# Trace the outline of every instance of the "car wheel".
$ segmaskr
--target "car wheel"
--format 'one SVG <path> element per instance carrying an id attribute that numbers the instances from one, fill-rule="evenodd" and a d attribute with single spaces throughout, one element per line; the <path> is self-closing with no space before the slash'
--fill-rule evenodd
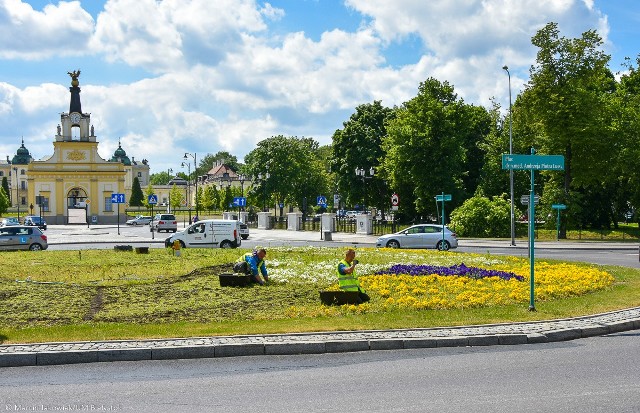
<path id="1" fill-rule="evenodd" d="M 185 243 L 181 240 L 179 241 L 182 249 L 186 248 Z"/>
<path id="2" fill-rule="evenodd" d="M 134 226 L 138 226 L 138 223 L 136 222 L 133 223 Z"/>
<path id="3" fill-rule="evenodd" d="M 241 238 L 244 240 L 248 239 L 249 236 L 247 235 L 241 235 Z"/>
<path id="4" fill-rule="evenodd" d="M 174 229 L 173 232 L 175 233 L 177 230 L 178 229 Z"/>
<path id="5" fill-rule="evenodd" d="M 36 243 L 32 244 L 31 245 L 29 248 L 31 251 L 38 251 L 42 250 L 42 246 L 40 244 Z"/>
<path id="6" fill-rule="evenodd" d="M 400 245 L 398 241 L 394 240 L 391 240 L 387 242 L 386 247 L 391 248 L 400 248 Z"/>
<path id="7" fill-rule="evenodd" d="M 443 243 L 443 241 L 439 241 L 437 244 L 437 249 L 440 251 L 447 251 L 450 249 L 450 245 L 448 241 L 445 240 Z"/>
<path id="8" fill-rule="evenodd" d="M 227 248 L 232 248 L 233 246 L 231 242 L 227 240 L 220 242 L 220 248 L 229 249 Z"/>

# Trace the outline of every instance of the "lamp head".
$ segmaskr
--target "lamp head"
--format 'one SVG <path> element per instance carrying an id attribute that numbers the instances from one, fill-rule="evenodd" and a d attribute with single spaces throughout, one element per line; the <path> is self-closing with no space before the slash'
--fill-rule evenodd
<path id="1" fill-rule="evenodd" d="M 505 65 L 501 68 L 504 70 L 508 71 L 508 67 L 509 66 Z"/>

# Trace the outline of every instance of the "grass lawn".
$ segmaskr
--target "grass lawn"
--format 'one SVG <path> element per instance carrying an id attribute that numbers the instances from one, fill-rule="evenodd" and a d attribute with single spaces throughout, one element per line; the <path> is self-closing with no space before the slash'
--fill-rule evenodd
<path id="1" fill-rule="evenodd" d="M 527 275 L 526 260 L 510 257 L 449 252 L 363 248 L 357 250 L 359 262 L 358 273 L 372 298 L 371 302 L 361 306 L 326 307 L 320 303 L 318 292 L 336 285 L 335 267 L 344 254 L 345 248 L 310 247 L 300 248 L 277 247 L 268 250 L 267 264 L 272 282 L 266 287 L 220 287 L 217 275 L 231 270 L 231 264 L 247 250 L 218 250 L 184 249 L 181 257 L 174 257 L 170 250 L 152 249 L 146 254 L 105 250 L 20 252 L 2 254 L 2 274 L 0 278 L 0 343 L 17 343 L 182 337 L 343 330 L 433 327 L 539 320 L 591 314 L 640 305 L 640 271 L 635 269 L 563 263 L 542 259 L 536 266 L 536 312 L 528 312 L 528 278 L 521 282 L 492 279 L 479 280 L 462 277 L 421 277 L 377 276 L 372 274 L 393 264 L 425 264 L 445 266 L 460 264 Z"/>

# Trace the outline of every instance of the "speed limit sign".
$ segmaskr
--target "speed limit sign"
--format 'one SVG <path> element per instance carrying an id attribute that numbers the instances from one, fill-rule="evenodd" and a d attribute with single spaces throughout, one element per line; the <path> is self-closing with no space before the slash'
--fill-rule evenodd
<path id="1" fill-rule="evenodd" d="M 395 192 L 391 197 L 391 202 L 392 206 L 398 206 L 399 202 L 399 198 L 397 194 Z"/>

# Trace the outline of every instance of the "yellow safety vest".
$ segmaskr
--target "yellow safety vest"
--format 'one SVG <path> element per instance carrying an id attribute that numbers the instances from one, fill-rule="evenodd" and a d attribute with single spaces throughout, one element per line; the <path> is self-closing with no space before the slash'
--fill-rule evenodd
<path id="1" fill-rule="evenodd" d="M 338 277 L 339 285 L 342 290 L 349 291 L 359 291 L 359 284 L 357 276 L 355 269 L 351 274 L 340 274 L 339 269 L 340 264 L 344 264 L 347 268 L 351 265 L 344 260 L 341 260 L 336 269 Z"/>

